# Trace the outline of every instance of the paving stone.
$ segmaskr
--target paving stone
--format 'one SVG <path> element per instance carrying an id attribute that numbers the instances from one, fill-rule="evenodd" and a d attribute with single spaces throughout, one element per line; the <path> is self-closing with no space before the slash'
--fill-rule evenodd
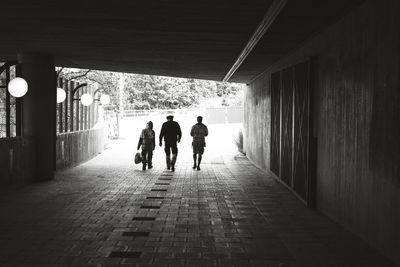
<path id="1" fill-rule="evenodd" d="M 111 147 L 98 157 L 78 167 L 57 173 L 55 180 L 31 185 L 17 189 L 3 190 L 0 199 L 0 266 L 213 266 L 314 267 L 395 266 L 357 237 L 318 213 L 307 208 L 288 191 L 272 179 L 271 175 L 256 168 L 246 158 L 229 156 L 215 164 L 205 161 L 201 171 L 192 171 L 191 164 L 180 154 L 175 173 L 165 172 L 162 157 L 155 158 L 154 169 L 144 172 L 124 161 L 123 157 L 127 157 L 126 146 L 122 144 Z M 109 253 L 135 251 L 142 253 L 139 258 L 109 258 Z M 167 191 L 150 191 L 153 189 L 167 189 Z"/>

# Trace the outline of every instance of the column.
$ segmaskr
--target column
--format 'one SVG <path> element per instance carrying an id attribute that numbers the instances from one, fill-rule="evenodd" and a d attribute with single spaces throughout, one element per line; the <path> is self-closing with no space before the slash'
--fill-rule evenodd
<path id="1" fill-rule="evenodd" d="M 35 177 L 37 181 L 49 180 L 54 178 L 56 150 L 55 142 L 56 138 L 56 79 L 54 59 L 53 56 L 45 54 L 18 54 L 18 61 L 21 65 L 20 75 L 28 82 L 28 93 L 23 97 L 22 118 L 22 123 L 23 135 L 27 137 L 33 137 L 36 143 L 37 150 L 36 153 L 36 158 L 31 160 L 36 161 L 36 172 Z"/>

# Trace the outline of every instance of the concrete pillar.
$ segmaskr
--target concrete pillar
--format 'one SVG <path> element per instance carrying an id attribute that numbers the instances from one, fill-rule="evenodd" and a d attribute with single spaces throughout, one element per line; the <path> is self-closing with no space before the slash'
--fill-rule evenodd
<path id="1" fill-rule="evenodd" d="M 56 137 L 56 80 L 54 57 L 46 54 L 18 54 L 18 61 L 21 65 L 21 76 L 28 82 L 28 92 L 23 98 L 22 124 L 23 132 L 23 136 L 32 136 L 36 141 L 36 158 L 31 160 L 36 160 L 36 172 L 35 177 L 36 181 L 49 180 L 54 178 L 55 162 L 55 153 L 56 149 L 55 145 Z"/>

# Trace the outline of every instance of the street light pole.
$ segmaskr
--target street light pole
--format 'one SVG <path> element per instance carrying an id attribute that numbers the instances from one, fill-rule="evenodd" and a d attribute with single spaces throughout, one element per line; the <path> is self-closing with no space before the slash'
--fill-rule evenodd
<path id="1" fill-rule="evenodd" d="M 73 108 L 75 100 L 79 100 L 79 98 L 75 99 L 74 97 L 75 93 L 81 88 L 88 85 L 86 84 L 88 83 L 83 83 L 75 87 L 75 89 L 74 87 L 75 83 L 73 82 L 71 82 L 71 88 L 74 88 L 74 89 L 71 90 L 70 97 L 70 131 L 74 131 L 74 108 Z M 79 103 L 77 103 L 76 111 L 77 117 L 77 125 L 76 129 L 79 130 Z"/>

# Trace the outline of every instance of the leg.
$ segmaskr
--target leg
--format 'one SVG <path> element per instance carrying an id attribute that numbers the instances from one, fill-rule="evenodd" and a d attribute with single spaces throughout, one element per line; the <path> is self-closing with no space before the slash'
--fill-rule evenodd
<path id="1" fill-rule="evenodd" d="M 171 170 L 174 171 L 175 171 L 175 165 L 177 158 L 178 150 L 177 145 L 176 143 L 171 146 L 172 153 L 171 166 Z"/>
<path id="2" fill-rule="evenodd" d="M 200 170 L 200 164 L 202 159 L 202 155 L 200 153 L 198 157 L 197 170 Z"/>
<path id="3" fill-rule="evenodd" d="M 196 142 L 192 142 L 193 154 L 193 159 L 194 163 L 193 165 L 193 169 L 196 169 L 197 165 L 197 146 Z"/>
<path id="4" fill-rule="evenodd" d="M 148 167 L 150 170 L 153 166 L 152 165 L 152 160 L 153 152 L 150 148 L 150 150 L 148 150 L 148 154 L 147 159 Z"/>
<path id="5" fill-rule="evenodd" d="M 169 170 L 171 166 L 170 151 L 170 146 L 166 144 L 165 147 L 166 159 L 167 169 Z"/>
<path id="6" fill-rule="evenodd" d="M 197 166 L 197 170 L 200 170 L 200 164 L 202 159 L 202 155 L 204 152 L 204 148 L 205 147 L 201 146 L 198 151 L 199 153 Z"/>
<path id="7" fill-rule="evenodd" d="M 197 154 L 195 153 L 193 153 L 193 158 L 194 162 L 193 169 L 196 169 L 197 165 L 196 163 L 197 159 Z"/>
<path id="8" fill-rule="evenodd" d="M 147 155 L 147 151 L 143 149 L 141 153 L 142 157 L 142 161 L 143 167 L 142 165 L 142 170 L 146 170 L 146 166 L 147 160 L 146 155 L 147 157 L 146 153 Z"/>

